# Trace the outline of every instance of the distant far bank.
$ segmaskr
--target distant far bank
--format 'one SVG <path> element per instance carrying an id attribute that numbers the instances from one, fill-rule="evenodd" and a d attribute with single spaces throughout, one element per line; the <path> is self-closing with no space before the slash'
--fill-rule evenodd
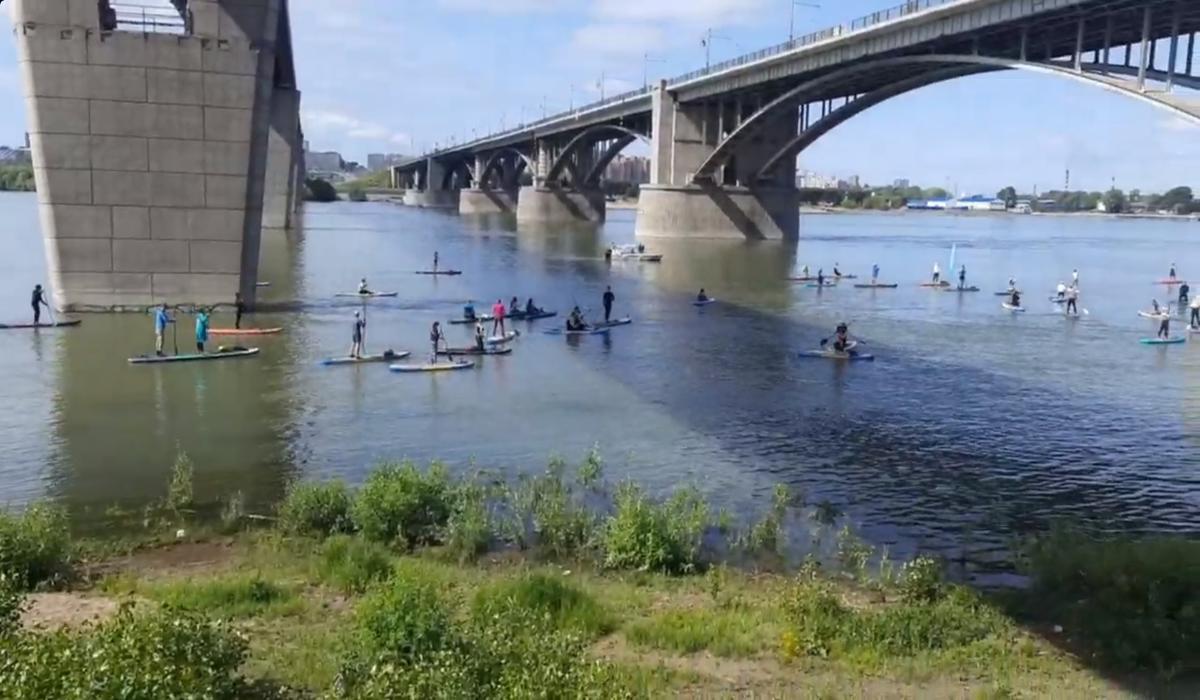
<path id="1" fill-rule="evenodd" d="M 1086 217 L 1102 219 L 1125 219 L 1156 220 L 1188 222 L 1200 221 L 1200 215 L 1194 214 L 1127 213 L 1108 213 L 1094 210 L 1073 212 L 1035 212 L 1023 213 L 1002 210 L 992 211 L 969 211 L 957 210 L 949 211 L 901 209 L 882 210 L 864 209 L 848 209 L 836 207 L 804 206 L 799 207 L 802 215 L 862 215 L 866 214 L 892 216 L 967 217 L 973 218 L 984 217 Z"/>

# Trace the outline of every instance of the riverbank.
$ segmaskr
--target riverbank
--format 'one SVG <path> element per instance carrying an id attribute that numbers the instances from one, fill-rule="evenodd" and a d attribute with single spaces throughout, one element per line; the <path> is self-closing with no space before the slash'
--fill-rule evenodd
<path id="1" fill-rule="evenodd" d="M 141 525 L 120 537 L 72 542 L 61 514 L 39 507 L 22 516 L 0 516 L 0 565 L 6 580 L 39 591 L 25 598 L 18 628 L 12 586 L 0 586 L 0 685 L 21 698 L 68 696 L 78 688 L 126 688 L 126 696 L 385 698 L 399 686 L 430 697 L 706 697 L 735 695 L 837 697 L 1122 697 L 1188 690 L 1179 673 L 1197 668 L 1196 575 L 1197 543 L 1181 540 L 1103 545 L 1056 534 L 1028 548 L 1033 584 L 1026 589 L 977 592 L 945 580 L 939 562 L 925 557 L 894 563 L 842 527 L 831 550 L 793 563 L 787 552 L 836 516 L 782 489 L 762 516 L 744 524 L 713 512 L 693 490 L 681 489 L 665 501 L 652 500 L 631 483 L 608 488 L 594 452 L 573 469 L 558 460 L 541 475 L 506 484 L 487 475 L 453 480 L 440 467 L 382 466 L 355 492 L 337 483 L 296 485 L 272 516 L 247 516 L 231 501 L 207 519 L 191 498 L 186 460 L 178 466 L 161 507 L 138 514 Z M 147 671 L 143 657 L 152 649 L 159 664 Z"/>

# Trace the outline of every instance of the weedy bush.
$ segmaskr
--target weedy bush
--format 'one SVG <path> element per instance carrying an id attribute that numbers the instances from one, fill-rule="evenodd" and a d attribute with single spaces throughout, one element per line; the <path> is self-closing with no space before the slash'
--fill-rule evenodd
<path id="1" fill-rule="evenodd" d="M 730 607 L 716 610 L 706 609 L 670 610 L 633 623 L 623 630 L 626 637 L 633 645 L 690 654 L 706 650 L 719 657 L 747 657 L 756 654 L 762 647 L 762 620 L 745 609 Z"/>
<path id="2" fill-rule="evenodd" d="M 178 517 L 182 511 L 192 507 L 194 503 L 194 464 L 188 455 L 181 450 L 177 454 L 172 470 L 171 478 L 168 484 L 165 506 Z"/>
<path id="3" fill-rule="evenodd" d="M 397 573 L 388 583 L 370 594 L 360 604 L 356 612 L 357 624 L 366 652 L 387 657 L 405 663 L 431 657 L 439 652 L 456 650 L 460 642 L 454 623 L 451 608 L 439 593 L 434 583 L 410 572 Z"/>
<path id="4" fill-rule="evenodd" d="M 784 542 L 784 534 L 785 520 L 791 499 L 790 492 L 785 485 L 780 484 L 775 487 L 770 508 L 760 521 L 753 525 L 749 533 L 741 544 L 746 549 L 751 552 L 762 553 L 779 554 Z"/>
<path id="5" fill-rule="evenodd" d="M 302 603 L 295 591 L 261 578 L 257 575 L 234 575 L 214 579 L 186 580 L 150 586 L 140 592 L 179 610 L 191 611 L 221 618 L 246 618 L 269 614 L 281 615 L 296 611 Z"/>
<path id="6" fill-rule="evenodd" d="M 363 593 L 375 582 L 384 580 L 390 576 L 393 568 L 390 552 L 380 544 L 345 535 L 338 535 L 326 540 L 321 547 L 318 565 L 318 575 L 321 581 L 336 587 L 348 595 Z"/>
<path id="7" fill-rule="evenodd" d="M 939 562 L 931 558 L 922 556 L 905 563 L 902 568 L 899 586 L 902 597 L 906 601 L 915 603 L 937 601 L 943 594 L 943 583 L 942 568 Z"/>
<path id="8" fill-rule="evenodd" d="M 870 561 L 875 552 L 874 548 L 856 535 L 847 524 L 838 532 L 836 557 L 842 572 L 859 581 L 865 581 L 868 577 Z"/>
<path id="9" fill-rule="evenodd" d="M 45 700 L 51 698 L 82 698 L 106 700 L 165 698 L 204 698 L 222 700 L 248 697 L 247 688 L 238 672 L 247 654 L 247 642 L 230 626 L 168 608 L 139 614 L 126 607 L 111 620 L 99 625 L 44 634 L 19 632 L 0 640 L 0 685 L 7 700 Z"/>
<path id="10" fill-rule="evenodd" d="M 0 512 L 0 573 L 4 574 L 20 588 L 28 589 L 43 583 L 58 580 L 68 575 L 70 570 L 70 541 L 67 518 L 63 510 L 49 505 L 35 504 L 20 513 Z"/>
<path id="11" fill-rule="evenodd" d="M 296 483 L 289 488 L 278 510 L 279 526 L 289 533 L 322 537 L 351 531 L 353 527 L 350 515 L 351 497 L 345 485 L 339 481 L 321 483 Z"/>
<path id="12" fill-rule="evenodd" d="M 399 543 L 409 548 L 438 542 L 453 507 L 453 493 L 445 466 L 435 463 L 424 474 L 409 461 L 400 465 L 384 465 L 373 471 L 357 494 L 352 507 L 353 520 L 358 529 L 369 539 L 386 543 Z"/>
<path id="13" fill-rule="evenodd" d="M 636 484 L 626 483 L 619 487 L 616 497 L 616 511 L 606 522 L 603 539 L 605 556 L 604 563 L 609 568 L 664 572 L 674 574 L 694 572 L 697 567 L 701 540 L 708 522 L 708 504 L 695 488 L 680 489 L 664 504 L 654 504 Z"/>
<path id="14" fill-rule="evenodd" d="M 523 549 L 533 546 L 541 553 L 551 558 L 566 559 L 580 557 L 590 547 L 595 531 L 595 517 L 587 508 L 578 502 L 571 487 L 564 479 L 566 463 L 556 458 L 551 460 L 545 473 L 534 477 L 522 477 L 517 486 L 507 488 L 506 505 L 509 514 L 504 533 Z"/>
<path id="15" fill-rule="evenodd" d="M 450 515 L 446 526 L 445 543 L 448 551 L 462 563 L 474 560 L 487 551 L 493 540 L 492 519 L 489 509 L 488 492 L 484 486 L 473 480 L 462 483 L 456 490 Z"/>
<path id="16" fill-rule="evenodd" d="M 1178 537 L 1157 537 L 1137 539 L 1097 540 L 1059 529 L 1033 542 L 1029 548 L 1029 567 L 1035 584 L 1029 598 L 1037 616 L 1044 617 L 1064 626 L 1073 639 L 1081 640 L 1097 661 L 1119 670 L 1150 669 L 1168 675 L 1200 668 L 1200 541 Z"/>
<path id="17" fill-rule="evenodd" d="M 518 615 L 531 614 L 546 621 L 554 629 L 574 632 L 588 639 L 596 639 L 616 628 L 610 613 L 585 591 L 557 577 L 535 572 L 510 581 L 504 581 L 482 589 L 477 593 L 472 605 L 472 618 L 482 623 Z"/>
<path id="18" fill-rule="evenodd" d="M 16 581 L 0 572 L 0 639 L 13 633 L 18 629 L 23 605 L 23 598 L 22 593 Z"/>

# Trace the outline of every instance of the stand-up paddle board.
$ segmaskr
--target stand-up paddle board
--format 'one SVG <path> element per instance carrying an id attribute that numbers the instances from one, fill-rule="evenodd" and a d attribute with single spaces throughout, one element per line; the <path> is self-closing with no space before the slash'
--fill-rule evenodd
<path id="1" fill-rule="evenodd" d="M 48 328 L 46 329 L 59 328 L 76 327 L 82 324 L 81 320 L 76 319 L 74 320 L 66 320 L 49 323 L 27 324 L 0 324 L 0 330 L 37 329 Z"/>
<path id="2" fill-rule="evenodd" d="M 225 336 L 250 336 L 273 335 L 281 333 L 284 328 L 246 328 L 242 329 L 232 328 L 213 328 L 208 331 L 210 335 Z"/>
<path id="3" fill-rule="evenodd" d="M 702 307 L 710 305 L 716 303 L 717 300 L 714 298 L 709 298 L 704 300 L 695 300 L 692 302 L 693 306 Z"/>
<path id="4" fill-rule="evenodd" d="M 357 358 L 348 356 L 344 357 L 328 358 L 321 361 L 320 364 L 324 366 L 349 365 L 370 363 L 391 362 L 409 357 L 411 353 L 406 351 L 398 352 L 394 352 L 389 350 L 382 354 L 366 355 Z"/>
<path id="5" fill-rule="evenodd" d="M 494 347 L 481 350 L 475 347 L 465 348 L 450 348 L 439 350 L 437 354 L 440 356 L 479 356 L 502 355 L 507 355 L 513 352 L 513 348 L 504 348 Z"/>
<path id="6" fill-rule="evenodd" d="M 261 351 L 257 348 L 250 348 L 232 347 L 230 348 L 219 348 L 216 352 L 165 356 L 147 355 L 129 358 L 128 363 L 133 364 L 151 364 L 189 362 L 243 358 L 256 355 Z"/>
<path id="7" fill-rule="evenodd" d="M 389 369 L 394 372 L 410 373 L 423 372 L 441 372 L 467 369 L 475 366 L 475 362 L 468 360 L 456 361 L 456 362 L 417 364 L 394 364 L 389 366 Z"/>
<path id="8" fill-rule="evenodd" d="M 1139 341 L 1141 344 L 1150 345 L 1163 345 L 1180 344 L 1186 342 L 1186 337 L 1176 337 L 1172 338 L 1168 338 L 1164 339 L 1160 338 L 1144 338 Z"/>
<path id="9" fill-rule="evenodd" d="M 1014 306 L 1007 302 L 1002 302 L 1001 307 L 1004 309 L 1014 313 L 1026 311 L 1025 307 Z"/>
<path id="10" fill-rule="evenodd" d="M 398 292 L 369 292 L 367 293 L 338 293 L 334 296 L 341 298 L 389 298 L 398 296 Z"/>
<path id="11" fill-rule="evenodd" d="M 414 274 L 432 276 L 458 276 L 463 274 L 463 272 L 458 270 L 448 270 L 444 271 L 415 271 Z"/>
<path id="12" fill-rule="evenodd" d="M 853 284 L 854 288 L 863 289 L 896 289 L 900 285 L 896 284 L 874 283 L 876 284 Z"/>

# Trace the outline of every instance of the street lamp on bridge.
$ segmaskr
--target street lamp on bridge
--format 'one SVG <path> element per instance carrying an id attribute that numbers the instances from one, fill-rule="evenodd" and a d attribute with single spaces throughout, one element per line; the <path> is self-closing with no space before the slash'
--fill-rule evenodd
<path id="1" fill-rule="evenodd" d="M 740 44 L 727 36 L 715 34 L 710 27 L 700 42 L 705 49 L 705 65 L 706 71 L 711 65 L 711 47 L 713 39 L 720 39 L 728 41 L 734 45 L 739 51 L 743 50 Z"/>
<path id="2" fill-rule="evenodd" d="M 795 11 L 798 6 L 810 8 L 820 9 L 821 5 L 816 3 L 806 2 L 799 0 L 790 0 L 789 43 L 795 40 Z"/>
<path id="3" fill-rule="evenodd" d="M 651 58 L 650 54 L 647 51 L 643 56 L 643 88 L 644 90 L 648 88 L 648 65 L 651 63 L 656 63 L 660 64 L 665 63 L 665 59 L 657 58 Z"/>

